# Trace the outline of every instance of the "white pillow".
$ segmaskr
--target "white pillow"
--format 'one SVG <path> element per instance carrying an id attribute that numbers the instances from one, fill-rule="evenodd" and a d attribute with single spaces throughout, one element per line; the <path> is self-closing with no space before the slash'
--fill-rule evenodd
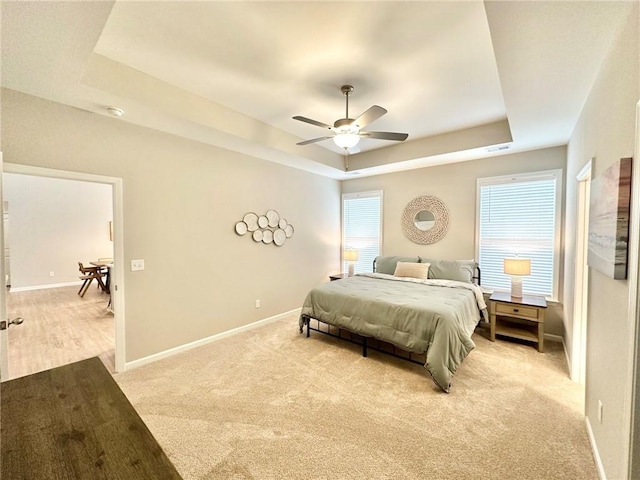
<path id="1" fill-rule="evenodd" d="M 408 277 L 420 279 L 425 280 L 428 278 L 428 273 L 430 264 L 428 263 L 398 262 L 395 269 L 394 276 L 401 277 Z"/>

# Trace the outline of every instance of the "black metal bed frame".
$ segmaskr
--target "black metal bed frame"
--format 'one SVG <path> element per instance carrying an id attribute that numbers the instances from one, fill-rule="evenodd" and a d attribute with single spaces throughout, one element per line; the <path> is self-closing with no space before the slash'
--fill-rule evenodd
<path id="1" fill-rule="evenodd" d="M 367 358 L 369 349 L 420 365 L 424 365 L 426 358 L 425 354 L 419 354 L 401 349 L 390 343 L 379 340 L 373 337 L 368 337 L 357 334 L 345 328 L 337 327 L 307 315 L 302 315 L 303 321 L 306 326 L 306 337 L 310 337 L 310 332 L 315 331 L 325 335 L 347 341 L 354 344 L 362 346 L 362 356 Z M 317 327 L 310 326 L 313 319 L 317 322 Z M 326 330 L 320 329 L 321 323 L 327 326 Z M 304 326 L 300 326 L 300 333 L 303 333 Z M 405 355 L 398 353 L 403 351 Z M 348 334 L 348 336 L 343 335 L 343 333 Z M 413 358 L 418 356 L 419 359 Z"/>

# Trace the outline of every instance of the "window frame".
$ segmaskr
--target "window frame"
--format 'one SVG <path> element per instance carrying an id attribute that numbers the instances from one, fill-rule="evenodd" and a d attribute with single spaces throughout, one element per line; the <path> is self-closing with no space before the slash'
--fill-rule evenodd
<path id="1" fill-rule="evenodd" d="M 525 183 L 533 181 L 546 180 L 555 180 L 555 206 L 553 258 L 553 272 L 552 276 L 553 290 L 551 295 L 546 295 L 545 298 L 551 301 L 559 301 L 560 289 L 560 274 L 561 264 L 563 260 L 562 243 L 562 208 L 564 200 L 563 185 L 564 174 L 563 169 L 552 169 L 540 171 L 519 173 L 489 177 L 482 177 L 477 179 L 476 192 L 476 211 L 475 234 L 475 258 L 480 262 L 480 212 L 481 188 L 485 186 L 506 184 L 511 183 Z M 489 286 L 484 288 L 493 291 L 504 291 Z M 525 296 L 528 293 L 524 291 Z"/>
<path id="2" fill-rule="evenodd" d="M 378 231 L 379 244 L 378 255 L 382 255 L 383 239 L 383 219 L 384 203 L 383 190 L 371 190 L 362 192 L 344 193 L 342 195 L 341 210 L 341 249 L 340 254 L 341 264 L 343 271 L 346 271 L 346 265 L 344 257 L 344 251 L 346 247 L 345 240 L 345 227 L 344 223 L 345 219 L 345 201 L 351 199 L 370 198 L 375 197 L 379 198 L 380 205 L 379 224 L 379 233 Z M 370 268 L 373 269 L 373 263 Z"/>

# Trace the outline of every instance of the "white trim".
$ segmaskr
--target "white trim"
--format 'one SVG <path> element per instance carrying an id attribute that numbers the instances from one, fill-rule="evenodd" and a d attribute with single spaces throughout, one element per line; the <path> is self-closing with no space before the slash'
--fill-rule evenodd
<path id="1" fill-rule="evenodd" d="M 527 182 L 539 180 L 555 179 L 556 194 L 554 240 L 553 293 L 545 298 L 549 301 L 555 301 L 560 302 L 559 294 L 560 290 L 560 262 L 562 258 L 562 208 L 564 201 L 563 179 L 564 175 L 563 169 L 546 170 L 489 177 L 478 178 L 476 188 L 476 213 L 475 236 L 475 259 L 479 261 L 479 245 L 480 239 L 479 235 L 480 221 L 480 201 L 481 187 L 488 185 Z"/>
<path id="2" fill-rule="evenodd" d="M 591 178 L 592 164 L 595 160 L 595 157 L 592 157 L 582 168 L 578 173 L 576 176 L 576 180 L 581 181 L 588 179 L 586 178 Z"/>
<path id="3" fill-rule="evenodd" d="M 566 349 L 564 341 L 564 338 L 560 335 L 553 334 L 549 333 L 544 333 L 544 336 L 545 340 L 562 343 L 566 351 Z"/>
<path id="4" fill-rule="evenodd" d="M 627 478 L 632 478 L 634 460 L 640 463 L 640 458 L 634 458 L 634 437 L 640 436 L 640 432 L 635 432 L 636 414 L 636 409 L 640 400 L 640 383 L 636 380 L 640 367 L 639 363 L 640 339 L 635 338 L 640 328 L 640 283 L 639 279 L 640 267 L 640 211 L 640 173 L 639 169 L 640 161 L 640 101 L 636 104 L 635 158 L 632 167 L 631 198 L 628 252 L 628 285 L 629 291 L 628 312 L 630 331 L 628 336 L 630 357 L 628 368 L 628 379 L 626 384 L 623 408 L 623 423 L 627 440 L 623 445 L 623 456 L 627 469 Z"/>
<path id="5" fill-rule="evenodd" d="M 374 198 L 381 197 L 383 193 L 383 190 L 372 190 L 370 191 L 361 192 L 347 193 L 343 193 L 342 196 L 343 199 L 347 198 L 348 199 L 370 198 Z"/>
<path id="6" fill-rule="evenodd" d="M 73 281 L 75 282 L 70 282 L 54 284 L 48 284 L 31 286 L 19 287 L 10 287 L 9 292 L 13 293 L 14 292 L 18 292 L 38 290 L 55 288 L 71 286 L 77 286 L 82 284 L 82 281 Z"/>
<path id="7" fill-rule="evenodd" d="M 600 480 L 606 480 L 606 475 L 602 461 L 600 457 L 595 438 L 590 422 L 588 417 L 585 417 L 585 422 L 588 435 L 589 442 L 591 446 L 593 456 L 598 474 Z"/>
<path id="8" fill-rule="evenodd" d="M 345 268 L 344 251 L 346 247 L 345 244 L 344 219 L 344 208 L 345 200 L 351 199 L 368 198 L 379 198 L 380 202 L 379 227 L 379 251 L 378 255 L 383 255 L 383 236 L 384 202 L 383 189 L 378 190 L 374 190 L 362 192 L 347 193 L 343 193 L 341 197 L 341 246 L 340 255 L 341 271 L 346 274 Z"/>
<path id="9" fill-rule="evenodd" d="M 123 182 L 122 178 L 85 173 L 52 169 L 20 164 L 4 163 L 2 172 L 62 179 L 108 184 L 112 185 L 114 240 L 113 244 L 114 252 L 114 266 L 111 272 L 111 286 L 112 306 L 114 314 L 115 336 L 115 372 L 124 371 L 126 355 L 125 349 L 126 345 L 125 338 L 124 268 L 117 268 L 124 265 L 124 209 Z"/>
<path id="10" fill-rule="evenodd" d="M 574 232 L 576 233 L 575 244 L 573 306 L 572 327 L 572 349 L 569 363 L 572 381 L 585 385 L 586 379 L 586 336 L 588 283 L 585 277 L 588 271 L 586 254 L 589 247 L 585 238 L 588 234 L 589 189 L 592 170 L 592 165 L 595 161 L 595 156 L 587 162 L 576 176 L 577 186 L 577 205 Z"/>
<path id="11" fill-rule="evenodd" d="M 301 307 L 293 310 L 270 317 L 236 328 L 195 341 L 154 354 L 146 357 L 126 363 L 125 367 L 125 371 L 140 367 L 147 364 L 199 347 L 246 331 L 251 330 L 269 323 L 275 322 L 293 314 L 300 315 Z"/>
<path id="12" fill-rule="evenodd" d="M 116 177 L 112 177 L 79 172 L 67 171 L 33 166 L 21 164 L 5 163 L 3 172 L 10 173 L 53 178 L 90 182 L 101 183 L 113 183 L 120 179 Z"/>
<path id="13" fill-rule="evenodd" d="M 8 329 L 0 330 L 0 380 L 9 376 L 8 359 Z M 7 314 L 6 289 L 3 282 L 1 293 L 0 291 L 0 320 L 7 320 Z M 0 250 L 4 251 L 4 222 L 0 222 Z M 0 278 L 6 279 L 4 260 L 0 264 Z M 0 150 L 0 173 L 4 167 L 3 166 L 3 152 Z M 2 182 L 0 182 L 0 204 L 2 203 L 3 195 L 2 186 Z"/>

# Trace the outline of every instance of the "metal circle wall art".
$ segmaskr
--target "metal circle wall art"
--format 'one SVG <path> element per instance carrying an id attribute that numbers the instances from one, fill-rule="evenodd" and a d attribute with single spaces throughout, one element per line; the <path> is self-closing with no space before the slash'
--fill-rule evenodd
<path id="1" fill-rule="evenodd" d="M 273 236 L 273 240 L 274 244 L 278 246 L 282 246 L 285 243 L 286 239 L 286 235 L 284 230 L 279 228 L 274 231 Z"/>
<path id="2" fill-rule="evenodd" d="M 258 216 L 254 213 L 251 212 L 246 214 L 243 218 L 243 222 L 247 225 L 248 231 L 252 232 L 258 229 Z"/>
<path id="3" fill-rule="evenodd" d="M 272 210 L 270 210 L 266 212 L 266 217 L 268 220 L 268 226 L 274 228 L 278 226 L 279 224 L 280 219 L 279 215 L 276 211 Z"/>
<path id="4" fill-rule="evenodd" d="M 235 231 L 238 235 L 242 236 L 250 231 L 252 239 L 257 243 L 268 244 L 272 243 L 277 246 L 281 246 L 285 244 L 286 240 L 292 237 L 294 233 L 294 227 L 285 218 L 281 218 L 277 211 L 273 210 L 269 210 L 263 215 L 258 215 L 252 212 L 246 213 L 243 217 L 243 219 L 235 224 Z"/>
<path id="5" fill-rule="evenodd" d="M 449 213 L 445 204 L 438 198 L 434 196 L 420 196 L 409 202 L 405 208 L 401 220 L 403 232 L 412 242 L 425 245 L 434 243 L 440 240 L 446 235 L 449 225 Z"/>
<path id="6" fill-rule="evenodd" d="M 248 229 L 247 224 L 243 221 L 238 221 L 235 226 L 235 230 L 238 235 L 243 235 L 247 233 Z"/>

